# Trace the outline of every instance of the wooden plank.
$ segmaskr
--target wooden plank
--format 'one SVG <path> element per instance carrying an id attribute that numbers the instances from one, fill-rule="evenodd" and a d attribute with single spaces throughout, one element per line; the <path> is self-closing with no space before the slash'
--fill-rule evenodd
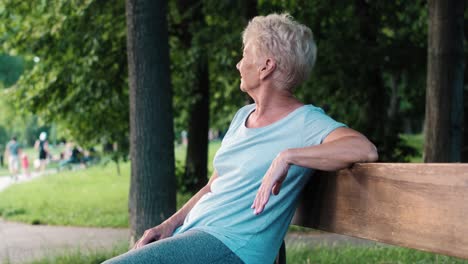
<path id="1" fill-rule="evenodd" d="M 363 163 L 355 164 L 352 168 L 331 173 L 319 172 L 312 176 L 302 195 L 299 205 L 292 223 L 327 231 L 381 242 L 406 247 L 439 253 L 468 259 L 468 164 L 441 164 Z"/>

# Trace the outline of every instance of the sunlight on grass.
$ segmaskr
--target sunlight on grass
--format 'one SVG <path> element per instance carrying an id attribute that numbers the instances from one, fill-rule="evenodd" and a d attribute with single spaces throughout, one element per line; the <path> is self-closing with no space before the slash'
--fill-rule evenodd
<path id="1" fill-rule="evenodd" d="M 109 227 L 128 227 L 128 197 L 130 178 L 130 164 L 126 163 L 121 166 L 123 176 L 118 176 L 114 163 L 104 167 L 97 166 L 84 170 L 71 172 L 67 171 L 58 174 L 46 176 L 27 183 L 13 185 L 0 193 L 0 216 L 8 220 L 24 222 L 34 224 Z M 177 209 L 192 197 L 187 194 L 177 193 Z"/>
<path id="2" fill-rule="evenodd" d="M 117 176 L 115 166 L 108 166 L 104 167 L 98 166 L 83 170 L 71 172 L 67 171 L 53 175 L 46 176 L 25 184 L 19 184 L 12 186 L 0 193 L 0 213 L 5 219 L 37 224 L 115 227 L 128 227 L 127 207 L 130 169 L 129 163 L 122 165 L 122 176 Z"/>

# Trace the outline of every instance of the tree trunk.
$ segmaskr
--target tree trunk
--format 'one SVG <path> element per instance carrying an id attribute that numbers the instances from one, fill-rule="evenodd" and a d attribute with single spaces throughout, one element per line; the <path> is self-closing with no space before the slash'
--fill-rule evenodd
<path id="1" fill-rule="evenodd" d="M 196 57 L 192 68 L 194 69 L 195 83 L 187 83 L 187 90 L 190 91 L 190 98 L 192 101 L 190 107 L 188 121 L 188 141 L 185 170 L 183 184 L 188 192 L 194 193 L 200 190 L 207 182 L 208 142 L 209 118 L 209 81 L 208 58 L 206 52 L 206 40 L 203 40 L 203 30 L 206 26 L 203 11 L 203 2 L 198 0 L 177 0 L 178 8 L 183 15 L 183 19 L 178 27 L 181 28 L 181 40 L 186 49 L 193 49 Z"/>
<path id="2" fill-rule="evenodd" d="M 379 54 L 376 51 L 378 35 L 380 29 L 378 16 L 372 9 L 372 4 L 364 0 L 355 0 L 355 4 L 357 18 L 359 22 L 359 33 L 358 31 L 359 40 L 368 52 L 359 54 L 363 62 L 368 62 L 363 64 L 359 70 L 359 75 L 355 77 L 359 80 L 358 85 L 367 91 L 367 98 L 368 103 L 362 106 L 366 121 L 366 124 L 362 132 L 369 136 L 376 145 L 379 150 L 379 159 L 383 161 L 388 161 L 392 160 L 393 155 L 393 150 L 398 140 L 398 133 L 395 134 L 395 127 L 393 123 L 388 123 L 388 115 L 387 110 L 388 102 L 386 96 L 382 96 L 385 92 L 384 82 L 383 82 L 381 65 L 377 63 L 372 63 Z"/>
<path id="3" fill-rule="evenodd" d="M 126 0 L 126 6 L 127 26 L 128 30 L 127 42 L 129 70 L 130 100 L 130 118 L 131 180 L 129 202 L 131 245 L 139 238 L 145 230 L 159 224 L 174 213 L 176 204 L 174 165 L 173 130 L 172 97 L 170 80 L 168 34 L 166 17 L 167 13 L 167 2 L 158 0 Z"/>
<path id="4" fill-rule="evenodd" d="M 454 0 L 432 0 L 428 1 L 429 13 L 428 44 L 428 72 L 427 76 L 425 137 L 424 162 L 460 162 L 462 136 L 463 104 L 463 84 L 464 64 L 463 43 L 464 39 L 463 22 L 464 1 Z"/>
<path id="5" fill-rule="evenodd" d="M 200 59 L 195 67 L 196 67 L 197 84 L 193 88 L 192 98 L 195 98 L 190 114 L 188 128 L 188 140 L 185 174 L 184 181 L 188 191 L 194 193 L 201 189 L 207 182 L 208 143 L 209 117 L 209 82 L 208 61 L 205 54 L 201 54 Z"/>

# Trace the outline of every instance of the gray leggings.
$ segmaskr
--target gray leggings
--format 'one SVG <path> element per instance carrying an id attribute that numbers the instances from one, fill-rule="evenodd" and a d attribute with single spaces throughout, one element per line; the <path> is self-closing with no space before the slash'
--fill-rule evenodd
<path id="1" fill-rule="evenodd" d="M 104 262 L 104 264 L 122 264 L 153 263 L 176 264 L 191 263 L 233 264 L 244 263 L 239 257 L 220 241 L 211 235 L 201 231 L 194 230 L 190 230 L 172 237 L 151 243 L 137 250 L 133 250 Z"/>

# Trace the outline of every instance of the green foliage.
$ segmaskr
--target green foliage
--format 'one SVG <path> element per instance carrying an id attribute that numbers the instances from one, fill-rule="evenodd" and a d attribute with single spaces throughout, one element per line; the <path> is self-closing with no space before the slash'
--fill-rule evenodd
<path id="1" fill-rule="evenodd" d="M 18 80 L 24 69 L 24 62 L 22 58 L 20 57 L 15 56 L 1 55 L 0 53 L 0 84 L 4 84 L 2 85 L 7 88 L 8 87 L 12 86 Z"/>
<path id="2" fill-rule="evenodd" d="M 31 111 L 39 115 L 47 122 L 55 121 L 65 128 L 74 139 L 84 145 L 95 145 L 101 142 L 118 142 L 123 156 L 128 152 L 128 102 L 125 13 L 124 0 L 115 2 L 101 1 L 39 1 L 28 3 L 16 0 L 2 1 L 0 17 L 3 23 L 0 27 L 0 38 L 4 39 L 3 48 L 10 54 L 21 54 L 26 57 L 36 57 L 41 60 L 30 70 L 25 73 L 13 89 L 12 94 L 18 110 Z"/>
<path id="3" fill-rule="evenodd" d="M 409 161 L 409 162 L 416 163 L 422 163 L 423 161 L 423 153 L 424 139 L 424 135 L 422 134 L 401 134 L 400 137 L 405 143 L 406 145 L 410 146 L 416 150 L 415 154 L 408 157 Z"/>
<path id="4" fill-rule="evenodd" d="M 15 108 L 14 104 L 11 100 L 8 91 L 0 91 L 4 96 L 0 96 L 0 118 L 0 126 L 4 130 L 0 129 L 0 150 L 4 147 L 6 143 L 12 136 L 16 136 L 18 140 L 23 147 L 32 146 L 41 132 L 47 132 L 49 141 L 54 142 L 56 141 L 56 133 L 50 133 L 54 127 L 52 124 L 48 125 L 37 116 L 29 113 L 20 113 Z"/>
<path id="5" fill-rule="evenodd" d="M 3 153 L 5 150 L 6 143 L 9 139 L 6 129 L 4 126 L 0 125 L 0 155 L 3 155 Z"/>

